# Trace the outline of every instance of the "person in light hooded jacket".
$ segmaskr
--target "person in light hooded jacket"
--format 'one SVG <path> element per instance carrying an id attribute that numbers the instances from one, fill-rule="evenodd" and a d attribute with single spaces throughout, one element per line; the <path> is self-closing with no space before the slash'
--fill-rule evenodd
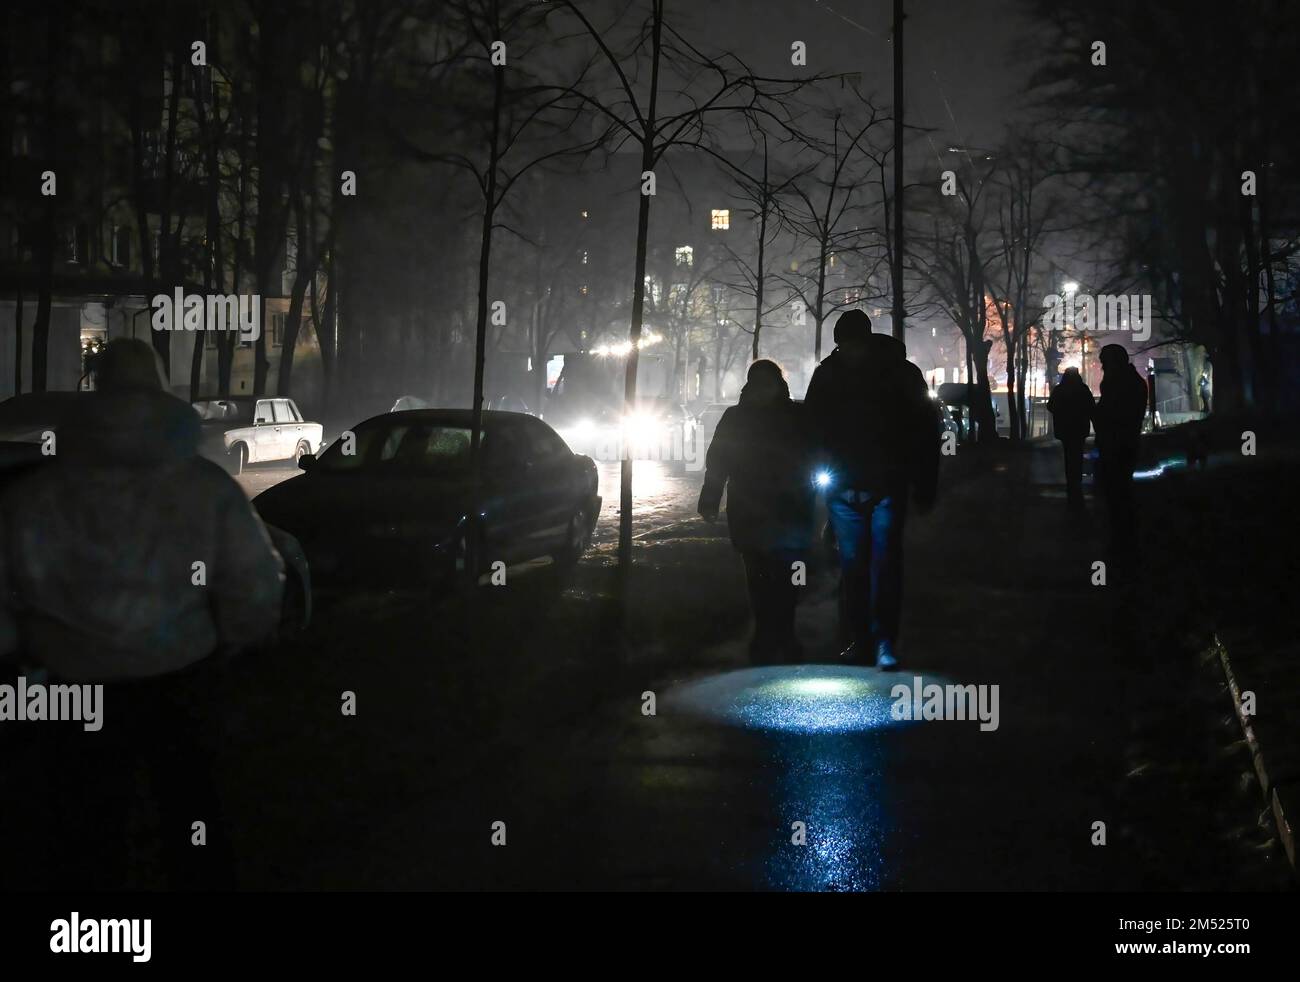
<path id="1" fill-rule="evenodd" d="M 202 736 L 213 692 L 212 655 L 239 652 L 269 639 L 278 625 L 284 582 L 283 563 L 239 485 L 217 465 L 198 456 L 199 420 L 190 405 L 162 391 L 156 356 L 143 341 L 121 339 L 110 342 L 97 360 L 96 390 L 56 429 L 52 459 L 12 485 L 0 501 L 0 653 L 45 670 L 51 684 L 102 685 L 100 730 L 91 733 L 74 724 L 54 724 L 56 813 L 54 827 L 61 854 L 85 845 L 89 853 L 64 858 L 89 878 L 67 886 L 121 887 L 135 765 L 144 760 L 158 804 L 162 850 L 173 886 L 228 886 L 229 856 Z M 205 822 L 207 846 L 191 846 L 192 822 Z"/>

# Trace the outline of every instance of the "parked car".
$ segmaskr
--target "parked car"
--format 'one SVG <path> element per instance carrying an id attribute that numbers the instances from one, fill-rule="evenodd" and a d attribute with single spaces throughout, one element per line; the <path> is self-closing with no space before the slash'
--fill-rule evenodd
<path id="1" fill-rule="evenodd" d="M 200 447 L 205 456 L 226 464 L 234 474 L 242 473 L 247 464 L 291 460 L 296 464 L 304 455 L 317 453 L 323 441 L 323 429 L 321 424 L 304 420 L 293 400 L 288 398 L 268 398 L 234 397 L 199 400 L 192 405 L 202 420 L 203 435 Z"/>
<path id="2" fill-rule="evenodd" d="M 409 395 L 404 395 L 397 398 L 389 412 L 396 412 L 417 409 L 422 409 L 431 408 L 431 403 L 421 397 Z"/>
<path id="3" fill-rule="evenodd" d="M 530 415 L 488 411 L 483 414 L 481 522 L 477 548 L 469 549 L 471 493 L 471 411 L 439 409 L 390 413 L 364 421 L 353 428 L 352 454 L 343 440 L 333 442 L 320 458 L 305 455 L 299 463 L 305 473 L 268 489 L 253 500 L 266 522 L 289 530 L 302 543 L 318 584 L 434 588 L 451 583 L 472 583 L 495 562 L 515 563 L 548 555 L 561 564 L 574 564 L 589 545 L 601 504 L 595 463 L 585 455 L 575 454 L 549 425 Z"/>

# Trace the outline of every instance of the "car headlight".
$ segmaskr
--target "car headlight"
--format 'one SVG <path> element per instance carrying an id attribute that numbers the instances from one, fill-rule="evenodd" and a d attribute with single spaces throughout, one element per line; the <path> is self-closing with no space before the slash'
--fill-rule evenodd
<path id="1" fill-rule="evenodd" d="M 664 424 L 662 420 L 648 413 L 632 413 L 623 417 L 622 425 L 625 436 L 628 440 L 635 443 L 659 439 L 664 429 Z"/>

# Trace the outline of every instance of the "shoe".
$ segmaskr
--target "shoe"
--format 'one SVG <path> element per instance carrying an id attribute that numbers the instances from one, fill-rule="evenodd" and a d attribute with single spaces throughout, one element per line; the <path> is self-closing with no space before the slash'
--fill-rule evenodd
<path id="1" fill-rule="evenodd" d="M 876 668 L 882 671 L 892 671 L 898 668 L 898 663 L 896 658 L 893 653 L 893 646 L 891 642 L 887 641 L 881 641 L 877 644 L 876 653 Z"/>

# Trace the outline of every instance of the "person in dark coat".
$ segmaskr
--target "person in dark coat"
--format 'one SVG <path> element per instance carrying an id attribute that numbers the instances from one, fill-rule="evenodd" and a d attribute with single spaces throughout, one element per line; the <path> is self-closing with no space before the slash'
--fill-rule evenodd
<path id="1" fill-rule="evenodd" d="M 1113 546 L 1123 548 L 1131 547 L 1135 521 L 1132 484 L 1143 419 L 1147 411 L 1149 392 L 1147 384 L 1130 362 L 1127 351 L 1119 344 L 1109 344 L 1100 349 L 1099 356 L 1103 369 L 1100 399 L 1095 408 L 1093 420 L 1097 443 L 1099 476 L 1109 511 Z"/>
<path id="2" fill-rule="evenodd" d="M 930 510 L 936 494 L 941 432 L 939 417 L 919 368 L 907 361 L 905 347 L 888 335 L 872 334 L 870 318 L 859 309 L 842 313 L 834 327 L 835 351 L 816 368 L 804 401 L 819 444 L 828 459 L 827 506 L 841 561 L 841 617 L 849 645 L 843 657 L 857 662 L 873 658 L 880 669 L 894 669 L 902 603 L 903 531 L 910 496 L 921 513 Z"/>
<path id="3" fill-rule="evenodd" d="M 1054 388 L 1048 402 L 1048 411 L 1053 416 L 1053 434 L 1063 446 L 1068 505 L 1076 509 L 1082 507 L 1082 467 L 1084 444 L 1089 433 L 1095 404 L 1091 391 L 1083 382 L 1078 368 L 1066 368 L 1059 384 Z"/>
<path id="4" fill-rule="evenodd" d="M 795 635 L 795 610 L 804 575 L 796 563 L 804 563 L 812 538 L 814 494 L 813 453 L 800 408 L 791 401 L 788 385 L 778 364 L 762 359 L 751 365 L 737 405 L 727 409 L 720 419 L 707 453 L 705 481 L 699 500 L 698 512 L 708 521 L 717 520 L 724 488 L 727 492 L 727 522 L 732 543 L 743 557 L 755 627 L 749 650 L 756 661 L 767 661 L 779 656 L 798 658 L 802 652 Z"/>

